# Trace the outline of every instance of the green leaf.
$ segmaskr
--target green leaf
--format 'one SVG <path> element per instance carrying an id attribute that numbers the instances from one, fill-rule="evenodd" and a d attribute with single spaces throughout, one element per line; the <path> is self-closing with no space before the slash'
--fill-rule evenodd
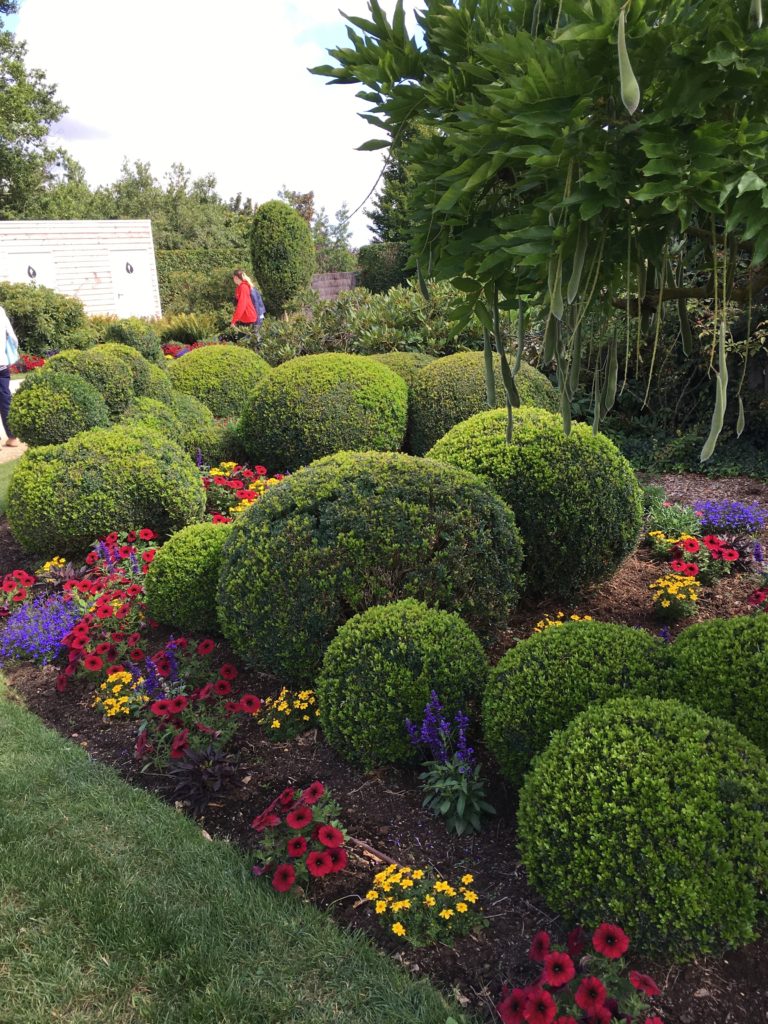
<path id="1" fill-rule="evenodd" d="M 387 148 L 391 145 L 391 140 L 375 139 L 370 139 L 357 147 L 357 151 L 374 151 Z"/>
<path id="2" fill-rule="evenodd" d="M 740 196 L 746 192 L 757 191 L 767 188 L 766 182 L 753 171 L 749 170 L 744 173 L 739 180 L 737 188 L 737 195 Z"/>

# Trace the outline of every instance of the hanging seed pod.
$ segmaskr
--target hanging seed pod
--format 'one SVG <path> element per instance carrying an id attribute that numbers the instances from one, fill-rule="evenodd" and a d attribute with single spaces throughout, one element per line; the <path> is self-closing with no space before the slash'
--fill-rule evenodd
<path id="1" fill-rule="evenodd" d="M 423 274 L 420 262 L 417 261 L 417 275 L 419 288 L 426 302 L 430 300 L 430 295 L 427 282 Z"/>
<path id="2" fill-rule="evenodd" d="M 523 300 L 519 300 L 518 305 L 517 349 L 514 367 L 513 368 L 513 375 L 517 374 L 521 366 L 524 346 L 525 342 L 526 306 Z"/>
<path id="3" fill-rule="evenodd" d="M 589 239 L 589 230 L 587 224 L 582 222 L 579 227 L 575 251 L 574 251 L 572 271 L 567 287 L 566 294 L 568 303 L 572 304 L 578 293 Z"/>
<path id="4" fill-rule="evenodd" d="M 615 332 L 609 349 L 608 366 L 605 383 L 602 405 L 604 412 L 607 413 L 612 409 L 616 398 L 618 374 L 618 345 Z"/>
<path id="5" fill-rule="evenodd" d="M 761 28 L 763 19 L 762 12 L 762 4 L 761 0 L 751 0 L 749 16 L 749 21 L 750 27 L 758 30 Z"/>
<path id="6" fill-rule="evenodd" d="M 718 357 L 719 367 L 717 375 L 715 406 L 713 413 L 709 434 L 700 454 L 700 462 L 706 462 L 714 452 L 717 441 L 723 428 L 726 405 L 728 378 L 728 373 L 726 347 L 726 326 L 724 318 L 721 323 L 718 347 Z"/>
<path id="7" fill-rule="evenodd" d="M 640 303 L 645 299 L 647 283 L 647 267 L 644 261 L 641 260 L 638 264 L 637 269 L 637 296 Z"/>
<path id="8" fill-rule="evenodd" d="M 693 350 L 693 338 L 685 299 L 679 297 L 677 305 L 682 341 L 683 352 L 686 357 L 690 356 Z"/>
<path id="9" fill-rule="evenodd" d="M 575 394 L 578 388 L 581 368 L 582 354 L 582 328 L 580 324 L 576 329 L 574 335 L 573 348 L 570 360 L 568 380 L 568 386 L 571 394 Z"/>
<path id="10" fill-rule="evenodd" d="M 745 426 L 745 411 L 742 397 L 739 394 L 738 399 L 738 409 L 739 409 L 736 428 L 736 433 L 737 437 L 740 437 L 744 430 Z"/>
<path id="11" fill-rule="evenodd" d="M 618 33 L 618 52 L 620 79 L 620 87 L 622 102 L 629 114 L 633 115 L 639 106 L 641 97 L 639 85 L 635 76 L 630 62 L 626 44 L 625 31 L 626 11 L 623 7 L 619 14 Z"/>
<path id="12" fill-rule="evenodd" d="M 556 347 L 559 324 L 557 320 L 550 314 L 548 317 L 545 325 L 542 361 L 545 365 L 551 363 L 554 357 Z"/>
<path id="13" fill-rule="evenodd" d="M 564 432 L 566 436 L 570 434 L 571 428 L 571 397 L 565 388 L 561 388 L 560 407 L 560 412 L 563 420 Z"/>
<path id="14" fill-rule="evenodd" d="M 496 395 L 495 378 L 493 362 L 493 349 L 491 341 L 490 332 L 485 328 L 483 329 L 484 347 L 484 365 L 487 403 L 489 409 L 494 409 L 496 406 Z"/>
<path id="15" fill-rule="evenodd" d="M 553 288 L 550 293 L 550 308 L 553 315 L 558 321 L 562 321 L 564 312 L 564 306 L 562 290 L 562 256 L 560 256 L 557 263 Z"/>

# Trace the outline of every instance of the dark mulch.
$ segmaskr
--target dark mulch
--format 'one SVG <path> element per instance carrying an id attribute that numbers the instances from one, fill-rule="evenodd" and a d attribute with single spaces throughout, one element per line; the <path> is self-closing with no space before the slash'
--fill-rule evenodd
<path id="1" fill-rule="evenodd" d="M 352 837 L 350 867 L 343 874 L 325 879 L 310 896 L 341 923 L 365 929 L 408 970 L 428 977 L 486 1020 L 498 1020 L 492 1010 L 503 981 L 524 984 L 535 977 L 527 953 L 532 935 L 544 927 L 563 939 L 563 926 L 529 887 L 516 849 L 513 799 L 498 779 L 490 779 L 490 790 L 499 815 L 482 835 L 463 839 L 448 835 L 438 820 L 424 814 L 415 773 L 389 769 L 366 774 L 341 760 L 315 730 L 288 744 L 270 743 L 255 725 L 246 725 L 240 741 L 242 786 L 210 807 L 200 825 L 209 833 L 251 847 L 253 840 L 250 820 L 280 790 L 289 784 L 302 786 L 319 777 L 330 788 L 341 807 L 343 821 Z M 381 933 L 368 906 L 360 903 L 372 879 L 387 858 L 413 865 L 431 865 L 450 879 L 471 870 L 488 918 L 488 928 L 461 941 L 454 950 L 443 946 L 414 951 Z M 665 992 L 657 1007 L 667 1024 L 741 1024 L 768 1020 L 768 940 L 722 957 L 709 957 L 683 967 L 637 959 L 632 965 L 654 976 Z M 54 694 L 54 671 L 19 664 L 5 672 L 13 689 L 45 722 L 85 748 L 97 760 L 113 765 L 127 780 L 172 800 L 166 778 L 141 772 L 132 756 L 132 733 L 128 723 L 104 724 L 89 707 L 90 695 Z M 648 582 L 659 573 L 641 551 L 627 560 L 615 577 L 562 611 L 657 629 L 648 614 Z M 685 476 L 660 478 L 672 501 L 723 496 L 768 504 L 768 486 L 746 479 L 722 481 Z M 724 616 L 743 610 L 743 601 L 752 586 L 741 576 L 725 580 L 702 603 L 702 616 Z M 559 611 L 550 604 L 520 610 L 494 650 L 495 657 L 525 635 L 543 614 Z M 0 572 L 25 564 L 0 528 Z M 261 676 L 246 681 L 252 691 L 264 695 L 275 690 L 277 681 Z"/>

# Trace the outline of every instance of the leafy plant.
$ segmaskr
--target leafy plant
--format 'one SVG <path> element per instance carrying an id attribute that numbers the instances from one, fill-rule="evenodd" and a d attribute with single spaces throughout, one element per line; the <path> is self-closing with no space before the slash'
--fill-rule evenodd
<path id="1" fill-rule="evenodd" d="M 310 229 L 305 219 L 287 204 L 274 199 L 260 206 L 254 215 L 251 237 L 251 250 L 253 266 L 261 287 L 268 313 L 279 316 L 287 303 L 299 289 L 308 285 L 315 270 L 316 262 L 315 249 Z"/>
<path id="2" fill-rule="evenodd" d="M 195 817 L 202 815 L 212 800 L 226 790 L 230 790 L 240 785 L 238 774 L 238 762 L 230 755 L 223 752 L 214 744 L 201 749 L 187 749 L 182 758 L 169 765 L 167 769 L 167 775 L 174 785 L 171 797 L 187 804 Z"/>

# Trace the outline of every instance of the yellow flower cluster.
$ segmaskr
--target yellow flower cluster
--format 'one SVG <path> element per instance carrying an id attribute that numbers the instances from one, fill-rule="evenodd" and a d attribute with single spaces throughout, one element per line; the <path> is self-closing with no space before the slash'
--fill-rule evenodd
<path id="1" fill-rule="evenodd" d="M 429 870 L 411 868 L 398 865 L 391 865 L 374 876 L 373 889 L 366 893 L 366 900 L 373 903 L 376 915 L 391 915 L 394 919 L 390 926 L 391 933 L 418 944 L 427 939 L 437 939 L 448 925 L 461 921 L 460 933 L 467 930 L 463 926 L 478 900 L 477 893 L 469 887 L 475 881 L 471 874 L 463 874 L 460 885 L 455 886 L 444 880 L 436 880 Z"/>
<path id="2" fill-rule="evenodd" d="M 674 573 L 669 573 L 648 585 L 653 592 L 652 600 L 664 609 L 669 609 L 674 603 L 681 604 L 698 602 L 701 586 L 697 579 Z"/>
<path id="3" fill-rule="evenodd" d="M 63 567 L 66 563 L 65 559 L 60 556 L 54 556 L 41 567 L 38 571 L 39 574 L 45 574 Z"/>
<path id="4" fill-rule="evenodd" d="M 122 715 L 128 715 L 137 710 L 149 700 L 147 696 L 136 691 L 143 683 L 143 678 L 134 679 L 132 675 L 125 671 L 118 671 L 110 674 L 105 682 L 101 684 L 94 697 L 92 706 L 101 710 L 106 717 L 116 717 Z"/>
<path id="5" fill-rule="evenodd" d="M 244 512 L 254 504 L 268 488 L 280 483 L 280 480 L 270 476 L 270 478 L 259 478 L 249 483 L 248 490 L 255 493 L 256 496 L 252 498 L 245 498 L 230 509 L 230 515 L 235 515 Z"/>
<path id="6" fill-rule="evenodd" d="M 266 726 L 275 734 L 275 738 L 288 738 L 308 728 L 319 715 L 316 694 L 312 689 L 293 692 L 284 687 L 277 696 L 264 698 L 260 715 L 258 719 L 259 724 Z"/>
<path id="7" fill-rule="evenodd" d="M 564 612 L 558 611 L 553 619 L 548 614 L 542 619 L 537 622 L 533 630 L 534 633 L 540 633 L 549 628 L 562 626 L 565 621 L 593 621 L 590 615 L 581 616 L 573 614 L 566 620 Z"/>

